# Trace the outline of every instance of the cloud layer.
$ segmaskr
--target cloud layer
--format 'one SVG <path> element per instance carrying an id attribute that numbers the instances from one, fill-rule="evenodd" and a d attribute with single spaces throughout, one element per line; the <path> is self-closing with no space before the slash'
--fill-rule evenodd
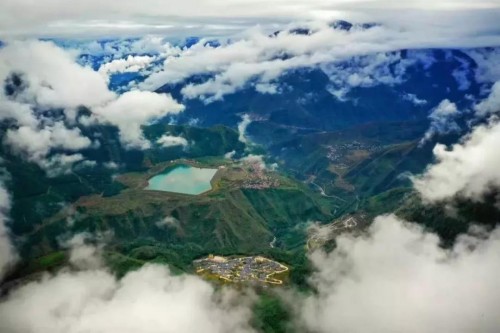
<path id="1" fill-rule="evenodd" d="M 82 134 L 77 125 L 89 126 L 98 123 L 118 126 L 121 141 L 126 148 L 147 149 L 151 144 L 143 137 L 142 126 L 170 114 L 177 114 L 185 108 L 166 94 L 157 94 L 152 92 L 135 90 L 118 95 L 107 88 L 107 71 L 122 70 L 116 63 L 100 73 L 89 67 L 80 66 L 76 61 L 74 53 L 65 51 L 51 42 L 33 41 L 7 43 L 0 51 L 0 82 L 5 82 L 7 88 L 0 91 L 0 120 L 11 120 L 13 124 L 6 133 L 4 141 L 12 151 L 45 169 L 52 175 L 71 170 L 71 165 L 84 159 L 79 151 L 98 146 L 99 142 L 93 142 Z M 130 63 L 146 64 L 150 59 L 137 58 L 127 59 L 123 70 L 127 70 Z M 77 118 L 77 109 L 82 106 L 89 108 L 93 115 Z M 57 116 L 56 110 L 60 110 L 65 117 Z M 53 151 L 59 151 L 54 156 Z"/>
<path id="2" fill-rule="evenodd" d="M 103 106 L 96 107 L 93 109 L 98 118 L 110 123 L 118 127 L 120 131 L 120 139 L 127 147 L 132 148 L 146 149 L 150 147 L 150 143 L 143 136 L 142 130 L 141 126 L 149 123 L 154 120 L 170 114 L 176 114 L 184 110 L 184 106 L 178 103 L 168 95 L 160 94 L 144 91 L 130 91 L 121 95 L 115 100 Z"/>
<path id="3" fill-rule="evenodd" d="M 440 48 L 458 48 L 500 45 L 500 37 L 493 35 L 486 35 L 479 37 L 468 32 L 463 33 L 446 30 L 427 32 L 425 26 L 412 29 L 399 29 L 389 26 L 375 26 L 370 28 L 355 26 L 349 31 L 332 28 L 329 24 L 315 22 L 300 26 L 308 28 L 308 34 L 299 34 L 294 32 L 297 25 L 292 25 L 277 34 L 271 34 L 267 31 L 257 28 L 246 32 L 241 38 L 215 46 L 203 40 L 191 47 L 182 50 L 174 56 L 167 57 L 161 70 L 151 75 L 140 86 L 145 89 L 155 90 L 166 84 L 178 84 L 195 75 L 209 76 L 201 82 L 185 84 L 180 92 L 188 99 L 199 98 L 208 102 L 221 99 L 226 95 L 252 85 L 259 91 L 266 93 L 273 92 L 269 87 L 278 88 L 274 85 L 281 75 L 287 71 L 305 67 L 321 66 L 330 77 L 335 89 L 371 86 L 380 83 L 392 85 L 402 81 L 407 67 L 417 62 L 428 61 L 423 54 L 418 58 L 402 60 L 398 54 L 390 54 L 389 52 L 405 49 Z M 392 69 L 393 73 L 389 72 L 389 64 L 398 64 Z M 341 65 L 349 58 L 351 66 Z"/>
<path id="4" fill-rule="evenodd" d="M 251 312 L 246 303 L 236 302 L 234 292 L 216 292 L 211 285 L 197 277 L 187 275 L 173 276 L 165 266 L 147 265 L 119 280 L 103 269 L 74 272 L 65 271 L 53 276 L 47 276 L 41 281 L 29 283 L 12 292 L 7 299 L 0 303 L 0 331 L 6 333 L 30 332 L 35 333 L 53 332 L 58 333 L 95 332 L 118 333 L 136 332 L 147 333 L 187 333 L 202 332 L 213 333 L 252 332 L 249 323 Z"/>
<path id="5" fill-rule="evenodd" d="M 23 35 L 104 35 L 157 33 L 174 35 L 213 34 L 227 34 L 255 24 L 269 25 L 298 20 L 342 18 L 370 21 L 388 21 L 409 24 L 423 23 L 439 26 L 447 25 L 449 20 L 457 23 L 466 16 L 469 28 L 480 26 L 493 20 L 495 11 L 500 7 L 499 0 L 485 0 L 477 1 L 455 0 L 440 1 L 418 0 L 399 1 L 383 0 L 276 0 L 272 1 L 254 0 L 238 0 L 230 3 L 220 0 L 185 0 L 173 6 L 169 3 L 160 3 L 153 0 L 137 1 L 106 2 L 90 0 L 77 4 L 69 4 L 62 0 L 45 0 L 37 4 L 27 0 L 3 0 L 0 16 L 0 34 Z M 487 17 L 491 14 L 489 19 L 477 20 L 477 11 Z M 438 14 L 442 17 L 437 23 L 433 17 Z"/>
<path id="6" fill-rule="evenodd" d="M 500 305 L 500 294 L 497 289 L 496 277 L 500 271 L 500 230 L 496 230 L 486 239 L 480 235 L 463 235 L 451 250 L 440 249 L 438 236 L 426 232 L 419 226 L 402 221 L 393 216 L 383 216 L 377 218 L 364 237 L 341 236 L 337 238 L 337 247 L 331 254 L 315 253 L 311 258 L 318 270 L 311 279 L 319 292 L 307 298 L 300 306 L 300 319 L 307 329 L 316 332 L 462 332 L 495 332 L 500 324 L 497 310 Z"/>
<path id="7" fill-rule="evenodd" d="M 5 187 L 3 180 L 1 180 L 0 183 L 0 283 L 8 269 L 18 258 L 12 243 L 10 239 L 10 233 L 6 225 L 8 218 L 8 212 L 10 211 L 11 203 L 10 196 L 8 192 Z"/>
<path id="8" fill-rule="evenodd" d="M 426 201 L 441 201 L 450 199 L 457 195 L 474 200 L 480 200 L 484 194 L 494 187 L 500 186 L 500 174 L 498 170 L 500 163 L 500 155 L 497 150 L 500 139 L 500 122 L 493 121 L 489 124 L 476 127 L 471 134 L 462 139 L 462 142 L 453 145 L 448 149 L 445 145 L 437 144 L 433 151 L 438 162 L 428 167 L 424 174 L 413 179 L 415 187 Z"/>

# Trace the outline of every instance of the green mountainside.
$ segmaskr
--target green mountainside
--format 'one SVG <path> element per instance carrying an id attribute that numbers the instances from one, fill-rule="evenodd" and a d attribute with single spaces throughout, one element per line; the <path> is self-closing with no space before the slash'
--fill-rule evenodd
<path id="1" fill-rule="evenodd" d="M 474 222 L 489 226 L 499 220 L 500 214 L 494 205 L 495 198 L 493 194 L 481 203 L 461 202 L 455 215 L 450 215 L 444 205 L 425 206 L 413 191 L 407 175 L 421 173 L 432 160 L 432 142 L 420 146 L 419 139 L 427 127 L 422 121 L 372 124 L 335 132 L 309 133 L 298 135 L 282 130 L 273 145 L 256 145 L 245 147 L 235 130 L 222 126 L 207 128 L 155 124 L 144 128 L 146 137 L 153 142 L 165 133 L 184 137 L 189 143 L 189 148 L 175 147 L 164 148 L 156 145 L 146 151 L 130 151 L 121 146 L 115 132 L 106 127 L 97 127 L 93 135 L 107 138 L 98 149 L 84 151 L 85 157 L 97 161 L 95 167 L 78 166 L 70 173 L 50 178 L 36 164 L 27 162 L 3 150 L 3 164 L 10 176 L 7 184 L 13 195 L 10 225 L 22 260 L 8 278 L 11 282 L 45 270 L 58 269 L 67 263 L 68 256 L 65 242 L 78 232 L 93 235 L 96 243 L 105 243 L 104 251 L 106 262 L 119 276 L 148 262 L 169 264 L 175 272 L 193 272 L 193 260 L 213 254 L 226 256 L 237 255 L 264 255 L 290 267 L 289 281 L 298 287 L 307 287 L 306 280 L 311 268 L 307 259 L 308 228 L 311 222 L 330 223 L 352 214 L 367 216 L 357 228 L 366 227 L 373 216 L 394 212 L 406 219 L 420 223 L 440 234 L 446 242 L 450 242 Z M 212 181 L 213 191 L 197 196 L 145 190 L 149 178 L 179 163 L 220 169 Z M 279 165 L 277 172 L 269 170 L 265 173 L 278 185 L 254 188 L 245 185 L 248 177 L 252 177 L 252 170 L 245 170 L 238 158 L 251 153 L 265 153 Z M 116 162 L 117 168 L 105 168 L 107 162 Z M 234 151 L 234 158 L 228 159 L 223 155 Z M 161 223 L 166 217 L 170 223 Z"/>
<path id="2" fill-rule="evenodd" d="M 329 221 L 333 218 L 334 204 L 305 185 L 279 172 L 270 172 L 279 182 L 279 186 L 259 189 L 242 187 L 244 178 L 238 162 L 233 162 L 223 157 L 228 151 L 243 155 L 244 145 L 238 141 L 238 133 L 226 127 L 200 128 L 156 124 L 145 129 L 146 136 L 153 141 L 166 132 L 186 138 L 190 143 L 189 149 L 154 147 L 143 152 L 127 151 L 120 146 L 118 140 L 111 140 L 94 152 L 89 152 L 98 163 L 92 167 L 75 168 L 72 173 L 50 178 L 35 164 L 26 162 L 6 152 L 4 164 L 11 177 L 8 183 L 13 192 L 13 202 L 11 226 L 23 260 L 12 274 L 13 279 L 46 269 L 55 269 L 66 262 L 64 242 L 73 235 L 81 232 L 91 234 L 106 240 L 106 257 L 109 263 L 119 274 L 150 261 L 167 263 L 181 271 L 192 271 L 191 262 L 195 259 L 213 253 L 224 255 L 241 254 L 266 254 L 292 265 L 297 262 L 304 262 L 305 229 L 309 220 Z M 213 181 L 214 190 L 206 194 L 195 196 L 144 190 L 147 179 L 179 159 L 200 166 L 214 167 L 223 166 L 233 170 L 231 175 Z M 132 154 L 143 162 L 129 165 L 125 162 Z M 102 163 L 112 161 L 121 166 L 117 169 L 107 169 Z M 175 224 L 169 225 L 158 224 L 166 217 L 174 218 Z M 99 129 L 110 136 L 105 127 Z"/>

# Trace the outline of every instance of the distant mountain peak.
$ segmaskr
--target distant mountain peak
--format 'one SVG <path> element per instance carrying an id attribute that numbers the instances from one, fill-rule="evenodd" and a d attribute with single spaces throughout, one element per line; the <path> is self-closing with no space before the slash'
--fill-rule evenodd
<path id="1" fill-rule="evenodd" d="M 370 29 L 380 25 L 381 24 L 371 22 L 354 24 L 344 20 L 335 20 L 328 25 L 333 29 L 349 31 L 354 27 L 363 29 L 364 30 Z"/>

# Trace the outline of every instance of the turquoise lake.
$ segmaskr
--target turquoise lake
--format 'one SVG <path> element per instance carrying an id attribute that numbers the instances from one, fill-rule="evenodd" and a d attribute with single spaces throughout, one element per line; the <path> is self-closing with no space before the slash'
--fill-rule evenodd
<path id="1" fill-rule="evenodd" d="M 152 177 L 148 182 L 147 190 L 152 190 L 172 192 L 193 195 L 197 195 L 208 191 L 212 189 L 211 183 L 210 183 L 217 170 L 215 169 L 197 168 L 185 165 L 179 165 L 172 169 L 170 169 L 161 174 Z"/>

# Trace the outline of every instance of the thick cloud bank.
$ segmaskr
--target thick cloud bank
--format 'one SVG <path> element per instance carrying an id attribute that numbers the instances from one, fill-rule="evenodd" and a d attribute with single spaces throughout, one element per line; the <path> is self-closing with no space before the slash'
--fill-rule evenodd
<path id="1" fill-rule="evenodd" d="M 311 257 L 318 270 L 312 277 L 313 284 L 317 287 L 318 294 L 308 297 L 300 308 L 300 319 L 310 331 L 323 333 L 348 332 L 417 332 L 421 333 L 448 332 L 497 332 L 500 325 L 498 310 L 500 303 L 500 293 L 498 289 L 497 277 L 500 271 L 500 230 L 496 230 L 486 239 L 473 235 L 462 236 L 451 250 L 442 250 L 437 236 L 426 232 L 417 225 L 404 222 L 393 216 L 383 216 L 377 218 L 365 237 L 340 236 L 337 240 L 338 248 L 329 254 L 316 253 Z"/>
<path id="2" fill-rule="evenodd" d="M 89 68 L 78 65 L 75 61 L 74 56 L 50 42 L 33 41 L 19 42 L 10 42 L 0 50 L 0 79 L 3 83 L 10 73 L 20 73 L 26 84 L 23 88 L 19 90 L 15 100 L 45 108 L 73 108 L 82 105 L 98 105 L 114 99 L 114 94 L 108 90 L 106 82 L 101 75 Z"/>
<path id="3" fill-rule="evenodd" d="M 295 20 L 345 18 L 356 18 L 370 22 L 377 21 L 385 21 L 408 24 L 420 24 L 423 30 L 432 25 L 441 27 L 450 25 L 450 21 L 456 24 L 455 30 L 472 29 L 478 26 L 488 26 L 494 22 L 500 6 L 498 0 L 442 0 L 438 1 L 422 0 L 408 0 L 404 1 L 382 0 L 277 0 L 270 1 L 256 0 L 239 0 L 230 2 L 221 0 L 187 0 L 176 2 L 174 7 L 170 2 L 159 2 L 154 0 L 132 1 L 134 0 L 112 1 L 85 0 L 76 4 L 61 0 L 47 0 L 36 2 L 25 0 L 3 0 L 0 15 L 0 35 L 81 35 L 135 35 L 149 33 L 190 36 L 202 34 L 230 33 L 257 24 L 270 26 Z M 481 21 L 476 18 L 478 12 L 484 17 Z"/>
<path id="4" fill-rule="evenodd" d="M 0 51 L 0 82 L 4 82 L 7 88 L 0 90 L 0 120 L 10 120 L 15 125 L 8 129 L 3 141 L 15 153 L 38 165 L 54 175 L 71 170 L 72 165 L 83 160 L 80 150 L 98 146 L 99 142 L 93 142 L 82 134 L 77 125 L 86 126 L 98 123 L 110 124 L 119 127 L 121 142 L 128 148 L 146 149 L 151 145 L 143 136 L 141 127 L 164 116 L 181 112 L 185 108 L 169 95 L 135 90 L 119 95 L 109 90 L 107 84 L 107 76 L 77 63 L 73 54 L 62 49 L 51 42 L 33 41 L 7 43 Z M 76 110 L 82 106 L 88 107 L 93 114 L 89 117 L 76 118 Z M 133 62 L 146 63 L 149 58 L 133 57 L 124 62 Z M 64 114 L 64 118 L 45 115 L 59 109 Z M 107 71 L 120 70 L 116 68 L 107 68 Z"/>
<path id="5" fill-rule="evenodd" d="M 498 154 L 498 145 L 500 141 L 500 122 L 493 121 L 489 124 L 476 127 L 471 134 L 463 138 L 461 142 L 453 145 L 449 148 L 441 144 L 435 145 L 434 152 L 437 162 L 429 167 L 423 175 L 413 178 L 414 186 L 420 193 L 424 200 L 432 202 L 446 200 L 458 195 L 478 201 L 490 188 L 500 186 L 500 173 L 498 167 L 500 163 L 500 154 Z"/>
<path id="6" fill-rule="evenodd" d="M 237 302 L 231 292 L 215 292 L 211 285 L 194 276 L 173 276 L 166 267 L 149 265 L 129 274 L 120 280 L 104 270 L 89 270 L 77 272 L 65 272 L 25 285 L 13 292 L 0 305 L 0 332 L 5 333 L 44 333 L 48 332 L 57 333 L 138 333 L 193 333 L 198 332 L 215 333 L 252 332 L 248 323 L 252 314 L 245 302 Z"/>

